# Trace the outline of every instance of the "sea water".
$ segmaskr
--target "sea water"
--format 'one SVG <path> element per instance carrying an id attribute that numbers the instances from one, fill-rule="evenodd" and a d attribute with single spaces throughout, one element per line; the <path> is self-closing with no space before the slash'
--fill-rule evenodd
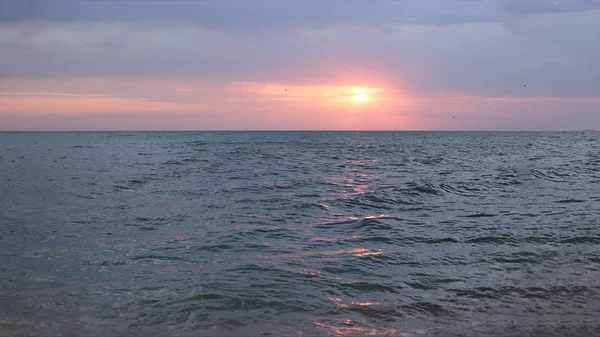
<path id="1" fill-rule="evenodd" d="M 600 154 L 600 132 L 65 132 L 5 133 L 0 135 L 0 331 L 6 336 L 231 336 L 587 336 L 600 335 Z"/>

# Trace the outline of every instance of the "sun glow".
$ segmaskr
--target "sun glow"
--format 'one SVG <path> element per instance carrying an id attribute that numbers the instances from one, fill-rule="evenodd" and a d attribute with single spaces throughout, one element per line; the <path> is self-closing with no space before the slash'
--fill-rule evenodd
<path id="1" fill-rule="evenodd" d="M 365 102 L 367 98 L 366 91 L 364 88 L 354 88 L 352 91 L 351 97 L 352 101 L 358 103 Z"/>
<path id="2" fill-rule="evenodd" d="M 353 101 L 357 102 L 361 102 L 365 101 L 365 95 L 363 94 L 357 94 L 353 96 Z"/>

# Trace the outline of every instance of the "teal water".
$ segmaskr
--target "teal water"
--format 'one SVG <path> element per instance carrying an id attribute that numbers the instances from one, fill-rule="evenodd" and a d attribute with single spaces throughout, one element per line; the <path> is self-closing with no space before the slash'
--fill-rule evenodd
<path id="1" fill-rule="evenodd" d="M 0 133 L 0 331 L 9 336 L 373 336 L 591 336 L 600 331 L 597 315 L 600 310 L 600 132 L 107 132 L 9 133 Z"/>

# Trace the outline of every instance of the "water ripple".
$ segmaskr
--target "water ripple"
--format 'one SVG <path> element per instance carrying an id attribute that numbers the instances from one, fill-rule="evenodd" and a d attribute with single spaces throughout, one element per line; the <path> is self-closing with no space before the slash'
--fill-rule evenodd
<path id="1" fill-rule="evenodd" d="M 493 336 L 592 336 L 600 330 L 595 313 L 600 312 L 600 171 L 599 132 L 540 133 L 254 132 L 111 132 L 107 133 L 5 133 L 0 144 L 0 254 L 3 262 L 0 269 L 1 330 L 13 335 L 218 336 Z"/>

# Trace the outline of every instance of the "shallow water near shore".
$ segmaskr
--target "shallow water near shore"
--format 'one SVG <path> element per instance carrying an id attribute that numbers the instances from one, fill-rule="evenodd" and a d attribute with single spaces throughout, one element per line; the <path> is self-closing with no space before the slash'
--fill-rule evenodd
<path id="1" fill-rule="evenodd" d="M 335 336 L 591 336 L 600 331 L 596 316 L 600 309 L 600 132 L 78 132 L 0 133 L 0 331 L 9 336 Z"/>

